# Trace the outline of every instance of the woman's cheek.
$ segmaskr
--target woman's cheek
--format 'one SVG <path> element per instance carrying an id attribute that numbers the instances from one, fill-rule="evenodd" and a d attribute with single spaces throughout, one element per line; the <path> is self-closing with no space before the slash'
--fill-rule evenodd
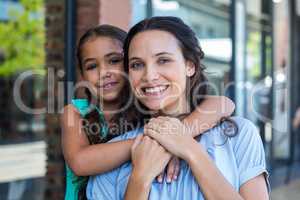
<path id="1" fill-rule="evenodd" d="M 135 89 L 138 84 L 140 79 L 138 73 L 132 72 L 130 72 L 129 76 L 129 80 L 133 87 L 134 87 Z"/>

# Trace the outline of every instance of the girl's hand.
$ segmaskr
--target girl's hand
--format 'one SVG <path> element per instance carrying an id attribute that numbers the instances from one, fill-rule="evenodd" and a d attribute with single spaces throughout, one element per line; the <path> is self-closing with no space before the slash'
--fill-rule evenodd
<path id="1" fill-rule="evenodd" d="M 173 156 L 169 162 L 167 167 L 167 171 L 166 178 L 167 183 L 171 183 L 169 182 L 177 180 L 180 170 L 180 161 L 178 157 Z M 164 171 L 161 172 L 159 176 L 157 176 L 157 181 L 160 183 L 162 183 L 164 176 Z"/>
<path id="2" fill-rule="evenodd" d="M 160 145 L 154 140 L 147 136 L 139 135 L 135 139 L 134 143 L 131 149 L 131 156 L 133 168 L 132 174 L 137 178 L 142 180 L 142 181 L 147 183 L 151 183 L 154 179 L 167 165 L 171 158 L 171 154 L 169 153 Z"/>
<path id="3" fill-rule="evenodd" d="M 154 139 L 170 152 L 172 154 L 181 158 L 185 160 L 191 151 L 190 147 L 194 145 L 190 145 L 196 142 L 193 138 L 188 129 L 181 121 L 176 118 L 166 117 L 159 117 L 157 118 L 152 118 L 149 123 L 144 126 L 144 134 L 149 136 Z"/>

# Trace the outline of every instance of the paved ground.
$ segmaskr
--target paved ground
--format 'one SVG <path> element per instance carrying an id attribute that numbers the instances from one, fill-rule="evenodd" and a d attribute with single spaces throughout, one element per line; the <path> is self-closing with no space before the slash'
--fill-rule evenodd
<path id="1" fill-rule="evenodd" d="M 300 179 L 293 181 L 288 184 L 289 185 L 284 185 L 276 188 L 272 190 L 271 195 L 271 200 L 300 200 Z"/>

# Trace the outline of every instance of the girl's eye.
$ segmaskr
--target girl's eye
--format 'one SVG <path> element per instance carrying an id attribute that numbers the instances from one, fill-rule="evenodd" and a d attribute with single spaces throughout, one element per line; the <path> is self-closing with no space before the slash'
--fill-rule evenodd
<path id="1" fill-rule="evenodd" d="M 130 68 L 133 69 L 138 69 L 142 67 L 143 67 L 143 63 L 139 62 L 135 62 L 131 64 L 130 63 Z"/>
<path id="2" fill-rule="evenodd" d="M 165 58 L 162 58 L 158 59 L 158 64 L 165 64 L 171 61 L 170 60 L 170 59 Z"/>
<path id="3" fill-rule="evenodd" d="M 123 61 L 123 58 L 112 58 L 109 60 L 109 64 L 112 65 L 118 64 Z"/>
<path id="4" fill-rule="evenodd" d="M 97 67 L 97 64 L 95 63 L 90 63 L 92 64 L 87 64 L 86 70 L 91 70 Z"/>

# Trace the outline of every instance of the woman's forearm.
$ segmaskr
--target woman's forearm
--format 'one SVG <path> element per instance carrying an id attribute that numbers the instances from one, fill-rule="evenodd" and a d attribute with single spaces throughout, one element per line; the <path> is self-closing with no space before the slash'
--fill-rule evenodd
<path id="1" fill-rule="evenodd" d="M 129 179 L 125 195 L 125 200 L 147 200 L 149 195 L 152 182 L 151 181 L 147 181 L 143 178 L 144 177 L 136 174 L 134 169 Z"/>
<path id="2" fill-rule="evenodd" d="M 205 199 L 212 200 L 239 200 L 243 199 L 237 191 L 235 191 L 233 187 L 227 181 L 221 173 L 217 168 L 204 149 L 199 148 L 199 144 L 195 142 L 195 143 L 191 144 L 191 148 L 193 151 L 189 153 L 188 157 L 185 158 L 189 165 L 191 169 L 193 174 L 197 181 L 204 195 Z"/>
<path id="3" fill-rule="evenodd" d="M 235 104 L 228 98 L 224 96 L 207 96 L 203 102 L 199 105 L 197 107 L 194 111 L 183 120 L 184 124 L 185 124 L 189 127 L 191 135 L 192 133 L 193 137 L 195 137 L 204 132 L 215 126 L 220 120 L 223 117 L 227 117 L 231 115 L 234 111 L 235 107 Z"/>
<path id="4" fill-rule="evenodd" d="M 80 176 L 84 176 L 93 175 L 106 172 L 118 167 L 126 161 L 130 160 L 130 149 L 134 140 L 129 139 L 129 140 L 120 141 L 120 142 L 105 143 L 87 146 L 82 148 L 70 159 L 68 163 L 76 175 Z"/>

